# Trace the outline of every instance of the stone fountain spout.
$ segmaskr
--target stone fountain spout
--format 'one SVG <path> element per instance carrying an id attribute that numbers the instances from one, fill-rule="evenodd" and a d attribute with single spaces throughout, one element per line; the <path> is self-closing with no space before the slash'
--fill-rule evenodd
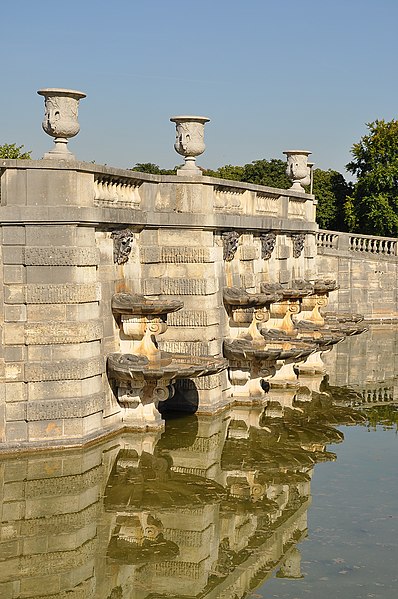
<path id="1" fill-rule="evenodd" d="M 117 399 L 124 413 L 123 420 L 129 428 L 148 429 L 163 428 L 163 422 L 157 408 L 160 401 L 164 401 L 174 396 L 174 382 L 180 378 L 189 379 L 219 372 L 226 368 L 226 361 L 222 358 L 206 356 L 195 356 L 166 352 L 159 349 L 156 337 L 166 332 L 167 328 L 166 318 L 168 313 L 180 310 L 184 306 L 181 301 L 170 299 L 166 300 L 125 292 L 115 294 L 112 298 L 111 304 L 114 315 L 120 326 L 123 347 L 129 351 L 108 355 L 108 376 L 117 388 Z"/>

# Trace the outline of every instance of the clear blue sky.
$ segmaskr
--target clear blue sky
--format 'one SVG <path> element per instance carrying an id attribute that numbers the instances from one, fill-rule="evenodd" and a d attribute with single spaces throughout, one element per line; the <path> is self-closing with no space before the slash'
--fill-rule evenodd
<path id="1" fill-rule="evenodd" d="M 80 104 L 80 133 L 69 145 L 79 159 L 126 168 L 140 162 L 154 162 L 167 169 L 181 162 L 173 148 L 174 128 L 168 117 L 179 114 L 197 114 L 210 117 L 211 122 L 206 125 L 206 152 L 197 160 L 200 165 L 213 168 L 226 164 L 241 164 L 263 158 L 283 158 L 284 149 L 307 149 L 313 152 L 312 159 L 321 169 L 334 168 L 345 174 L 345 165 L 350 159 L 350 148 L 366 131 L 365 123 L 378 119 L 390 120 L 398 116 L 398 0 L 203 0 L 199 2 L 176 0 L 65 0 L 61 2 L 47 0 L 2 2 L 1 18 L 2 76 L 0 143 L 21 143 L 38 158 L 53 145 L 51 140 L 41 129 L 44 99 L 35 93 L 40 87 L 65 87 L 84 91 L 88 95 Z"/>

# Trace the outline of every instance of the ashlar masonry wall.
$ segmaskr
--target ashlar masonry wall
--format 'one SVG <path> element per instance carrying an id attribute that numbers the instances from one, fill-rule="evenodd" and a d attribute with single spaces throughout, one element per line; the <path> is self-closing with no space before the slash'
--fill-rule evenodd
<path id="1" fill-rule="evenodd" d="M 120 350 L 125 342 L 111 310 L 111 297 L 120 290 L 164 298 L 172 296 L 185 301 L 183 310 L 170 315 L 167 333 L 159 339 L 161 348 L 193 355 L 222 356 L 222 344 L 227 332 L 227 319 L 222 299 L 223 286 L 234 285 L 258 292 L 263 281 L 287 283 L 296 278 L 313 279 L 316 275 L 316 233 L 314 196 L 304 193 L 225 181 L 201 176 L 155 176 L 76 162 L 52 160 L 5 160 L 1 162 L 0 351 L 0 447 L 7 450 L 44 446 L 80 445 L 123 427 L 120 408 L 106 373 L 107 355 Z M 214 411 L 229 402 L 227 372 L 197 380 L 199 411 Z M 118 264 L 116 240 L 124 230 L 131 241 L 127 261 Z M 275 248 L 270 254 L 264 251 L 264 234 L 275 233 Z"/>
<path id="2" fill-rule="evenodd" d="M 317 262 L 318 272 L 322 275 L 330 275 L 337 279 L 340 289 L 330 296 L 329 308 L 334 310 L 357 312 L 363 314 L 367 320 L 385 322 L 389 322 L 398 318 L 398 240 L 394 238 L 386 238 L 355 234 L 330 231 L 320 231 L 317 235 Z"/>

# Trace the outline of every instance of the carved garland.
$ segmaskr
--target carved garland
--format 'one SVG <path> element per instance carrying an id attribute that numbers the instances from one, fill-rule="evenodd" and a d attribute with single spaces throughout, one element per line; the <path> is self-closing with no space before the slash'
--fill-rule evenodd
<path id="1" fill-rule="evenodd" d="M 267 233 L 263 233 L 260 235 L 261 245 L 261 255 L 262 259 L 269 260 L 275 247 L 276 243 L 276 234 L 273 232 L 269 232 Z"/>
<path id="2" fill-rule="evenodd" d="M 134 239 L 134 235 L 132 230 L 126 228 L 122 230 L 113 231 L 111 235 L 114 243 L 113 258 L 115 263 L 120 265 L 125 264 L 128 260 L 131 252 Z"/>
<path id="3" fill-rule="evenodd" d="M 223 250 L 223 257 L 225 261 L 232 261 L 236 252 L 238 246 L 239 234 L 235 231 L 229 231 L 222 234 Z"/>

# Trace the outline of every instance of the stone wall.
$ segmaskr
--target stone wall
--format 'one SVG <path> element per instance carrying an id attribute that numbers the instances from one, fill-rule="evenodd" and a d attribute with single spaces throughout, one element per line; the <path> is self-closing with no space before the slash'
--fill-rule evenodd
<path id="1" fill-rule="evenodd" d="M 1 166 L 0 349 L 0 444 L 8 449 L 47 445 L 79 444 L 121 427 L 120 408 L 106 376 L 106 357 L 125 343 L 110 308 L 112 295 L 119 290 L 166 298 L 172 296 L 184 300 L 184 310 L 169 316 L 169 329 L 161 340 L 161 349 L 191 354 L 220 356 L 227 329 L 227 319 L 222 300 L 222 287 L 236 285 L 250 291 L 258 291 L 262 282 L 286 283 L 297 278 L 313 279 L 316 275 L 316 233 L 314 196 L 299 191 L 277 189 L 215 179 L 201 176 L 154 176 L 84 163 L 53 160 L 3 160 Z M 228 399 L 228 383 L 225 372 L 198 380 L 199 409 L 213 410 L 223 405 Z M 129 238 L 128 261 L 118 260 L 116 239 L 124 230 Z M 264 235 L 270 231 L 276 234 L 275 249 L 267 254 Z"/>
<path id="2" fill-rule="evenodd" d="M 330 296 L 329 309 L 344 311 L 353 311 L 363 314 L 367 320 L 387 322 L 398 318 L 398 239 L 375 237 L 357 234 L 328 231 L 319 231 L 317 238 L 318 253 L 317 262 L 318 274 L 323 275 L 331 275 L 336 278 L 340 286 L 339 290 Z"/>

